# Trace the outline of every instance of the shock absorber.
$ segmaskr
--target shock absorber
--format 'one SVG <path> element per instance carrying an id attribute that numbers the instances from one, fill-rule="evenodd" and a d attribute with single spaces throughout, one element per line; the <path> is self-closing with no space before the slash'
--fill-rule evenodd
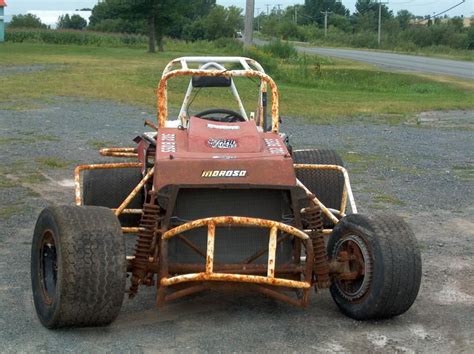
<path id="1" fill-rule="evenodd" d="M 151 256 L 153 251 L 152 248 L 153 241 L 160 219 L 160 208 L 157 203 L 157 198 L 155 193 L 151 192 L 150 195 L 150 201 L 143 206 L 143 212 L 139 226 L 140 230 L 137 234 L 132 272 L 131 285 L 129 292 L 129 296 L 132 298 L 137 292 L 139 285 L 143 283 L 147 275 L 150 256 Z"/>
<path id="2" fill-rule="evenodd" d="M 325 242 L 323 232 L 323 218 L 321 209 L 317 204 L 303 209 L 304 217 L 304 221 L 305 219 L 307 228 L 310 230 L 309 235 L 312 239 L 314 256 L 314 271 L 316 278 L 317 288 L 327 288 L 330 286 L 329 267 Z"/>

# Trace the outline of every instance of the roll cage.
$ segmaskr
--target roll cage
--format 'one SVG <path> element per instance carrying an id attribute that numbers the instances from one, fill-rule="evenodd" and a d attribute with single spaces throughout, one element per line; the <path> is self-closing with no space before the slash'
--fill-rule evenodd
<path id="1" fill-rule="evenodd" d="M 258 100 L 256 114 L 254 118 L 259 126 L 265 131 L 270 130 L 277 133 L 279 129 L 279 96 L 277 86 L 271 77 L 267 75 L 262 67 L 259 63 L 252 59 L 244 57 L 232 57 L 181 57 L 173 60 L 164 69 L 157 92 L 158 120 L 158 127 L 165 127 L 169 121 L 168 104 L 168 80 L 174 77 L 183 76 L 218 78 L 226 78 L 230 79 L 230 89 L 238 104 L 241 115 L 248 121 L 249 118 L 233 80 L 234 77 L 241 77 L 256 78 L 260 79 Z M 194 89 L 192 77 L 191 79 L 180 110 L 178 119 L 182 126 L 187 126 L 189 119 L 187 109 L 193 89 Z M 268 128 L 267 117 L 267 92 L 269 86 L 271 93 L 271 126 Z"/>

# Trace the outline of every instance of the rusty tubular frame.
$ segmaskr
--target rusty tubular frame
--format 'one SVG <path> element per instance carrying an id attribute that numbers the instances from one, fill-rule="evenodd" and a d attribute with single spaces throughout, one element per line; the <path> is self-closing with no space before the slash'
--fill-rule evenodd
<path id="1" fill-rule="evenodd" d="M 343 174 L 344 180 L 344 185 L 342 198 L 341 203 L 341 207 L 338 212 L 342 218 L 346 215 L 347 203 L 348 199 L 353 213 L 357 213 L 357 207 L 354 198 L 350 182 L 349 176 L 347 171 L 344 167 L 336 165 L 314 164 L 294 164 L 294 169 L 307 169 L 330 170 L 335 170 Z M 301 181 L 297 179 L 297 185 L 305 190 L 308 196 L 317 204 L 321 207 L 323 213 L 332 221 L 336 224 L 339 220 L 334 215 L 329 208 L 328 208 L 315 196 L 312 193 Z"/>
<path id="2" fill-rule="evenodd" d="M 272 132 L 278 133 L 279 127 L 279 95 L 277 86 L 271 77 L 263 72 L 255 70 L 208 70 L 190 69 L 184 68 L 175 70 L 171 70 L 168 65 L 163 74 L 158 87 L 157 94 L 158 116 L 158 127 L 165 127 L 168 116 L 167 85 L 168 80 L 177 76 L 196 76 L 219 77 L 224 77 L 228 78 L 237 77 L 256 77 L 269 85 L 272 93 Z"/>
<path id="3" fill-rule="evenodd" d="M 138 156 L 137 149 L 132 147 L 120 147 L 116 148 L 103 148 L 99 150 L 99 152 L 101 156 L 112 157 L 120 157 L 133 158 L 137 158 Z"/>
<path id="4" fill-rule="evenodd" d="M 75 192 L 75 203 L 79 206 L 83 205 L 81 185 L 81 172 L 85 170 L 105 169 L 128 168 L 142 167 L 142 164 L 138 162 L 132 162 L 128 163 L 118 163 L 100 164 L 80 165 L 76 167 L 74 172 Z M 142 213 L 142 209 L 127 209 L 127 207 L 133 199 L 153 175 L 154 171 L 154 166 L 147 173 L 121 204 L 118 208 L 112 209 L 115 215 L 118 216 L 122 214 L 137 214 Z M 140 228 L 136 227 L 122 227 L 122 233 L 136 233 L 140 231 Z"/>
<path id="5" fill-rule="evenodd" d="M 162 255 L 161 259 L 166 259 L 167 240 L 192 229 L 207 226 L 207 242 L 206 263 L 204 272 L 185 274 L 179 275 L 169 278 L 169 264 L 162 268 L 163 272 L 160 277 L 160 285 L 165 287 L 187 282 L 206 281 L 241 282 L 292 288 L 306 289 L 311 288 L 312 262 L 308 261 L 306 265 L 305 272 L 306 276 L 304 281 L 299 281 L 280 278 L 275 278 L 275 268 L 277 237 L 278 230 L 303 240 L 307 250 L 311 255 L 313 251 L 311 240 L 307 234 L 298 229 L 288 225 L 274 221 L 264 219 L 230 216 L 222 216 L 195 220 L 179 226 L 165 232 L 162 237 Z M 214 245 L 217 226 L 231 226 L 260 227 L 270 229 L 267 271 L 267 276 L 221 273 L 214 273 Z M 249 266 L 242 263 L 241 267 Z"/>
<path id="6" fill-rule="evenodd" d="M 116 216 L 119 216 L 122 212 L 130 203 L 133 199 L 144 186 L 153 175 L 154 173 L 154 167 L 152 167 L 146 174 L 133 190 L 130 193 L 118 208 L 114 212 Z"/>
<path id="7" fill-rule="evenodd" d="M 128 168 L 140 167 L 143 165 L 138 162 L 132 162 L 128 163 L 120 163 L 98 164 L 80 165 L 76 167 L 74 172 L 75 190 L 75 199 L 76 205 L 81 206 L 83 202 L 82 200 L 81 181 L 81 172 L 85 170 L 105 169 Z"/>
<path id="8" fill-rule="evenodd" d="M 138 233 L 140 231 L 146 230 L 144 228 L 136 227 L 122 227 L 122 233 L 127 234 L 133 233 L 131 234 Z"/>

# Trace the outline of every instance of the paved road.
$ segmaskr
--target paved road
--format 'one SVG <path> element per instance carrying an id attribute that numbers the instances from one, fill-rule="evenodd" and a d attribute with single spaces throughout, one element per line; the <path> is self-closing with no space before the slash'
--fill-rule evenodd
<path id="1" fill-rule="evenodd" d="M 296 47 L 301 52 L 324 55 L 364 62 L 387 68 L 436 74 L 454 76 L 463 78 L 474 79 L 474 62 L 450 60 L 411 55 L 407 55 L 369 51 L 340 49 L 330 48 L 316 48 Z"/>
<path id="2" fill-rule="evenodd" d="M 359 50 L 354 50 L 331 48 L 307 47 L 296 46 L 297 50 L 301 52 L 335 57 L 369 63 L 385 68 L 407 71 L 411 71 L 459 77 L 467 79 L 474 79 L 474 62 L 450 60 L 411 55 L 406 55 L 390 53 Z M 253 41 L 258 45 L 264 44 L 264 41 L 257 40 Z"/>

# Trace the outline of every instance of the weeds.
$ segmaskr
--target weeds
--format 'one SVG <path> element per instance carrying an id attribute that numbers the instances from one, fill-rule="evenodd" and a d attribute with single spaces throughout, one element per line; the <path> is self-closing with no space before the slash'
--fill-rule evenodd
<path id="1" fill-rule="evenodd" d="M 69 161 L 56 158 L 37 158 L 36 161 L 38 163 L 40 167 L 44 167 L 58 169 L 66 168 L 71 165 L 72 161 Z"/>

